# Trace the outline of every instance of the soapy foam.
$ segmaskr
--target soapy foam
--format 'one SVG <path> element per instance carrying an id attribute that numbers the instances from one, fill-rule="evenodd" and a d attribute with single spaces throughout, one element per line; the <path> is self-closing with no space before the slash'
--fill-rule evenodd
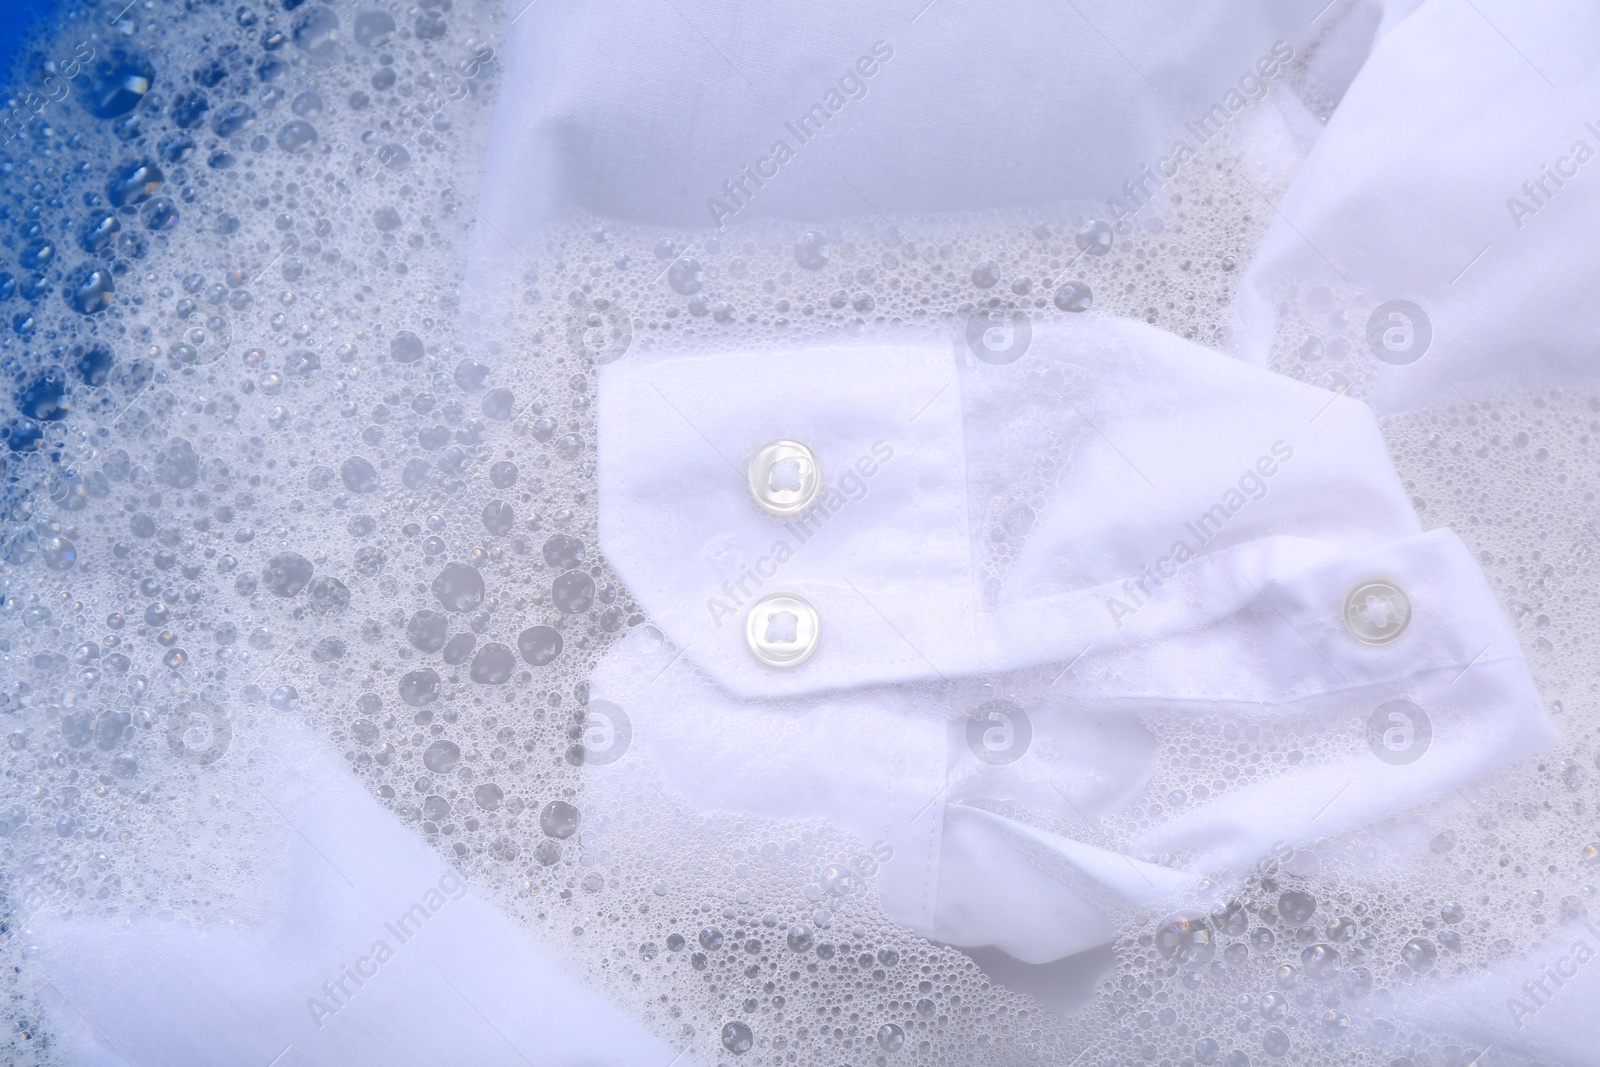
<path id="1" fill-rule="evenodd" d="M 1288 1054 L 1302 1063 L 1464 1062 L 1477 1052 L 1390 1023 L 1394 994 L 1530 946 L 1593 898 L 1594 814 L 1582 791 L 1596 772 L 1591 599 L 1599 538 L 1588 525 L 1598 400 L 1570 389 L 1508 393 L 1387 420 L 1384 431 L 1425 522 L 1461 532 L 1500 594 L 1567 740 L 1528 767 L 1362 831 L 1273 858 L 1192 916 L 1216 937 L 1209 954 L 1176 949 L 1161 915 L 1122 914 L 1105 975 L 1084 981 L 1075 1011 L 1048 968 L 1008 987 L 959 950 L 929 944 L 884 921 L 874 897 L 878 855 L 826 826 L 690 813 L 649 785 L 587 706 L 587 675 L 606 647 L 647 620 L 596 553 L 593 410 L 596 358 L 630 350 L 757 349 L 918 330 L 955 337 L 974 313 L 1129 316 L 1222 348 L 1234 282 L 1272 216 L 1269 201 L 1219 137 L 1147 207 L 1119 222 L 1096 203 L 968 217 L 856 217 L 816 227 L 743 220 L 716 234 L 681 234 L 576 217 L 550 228 L 536 257 L 505 256 L 506 275 L 470 298 L 460 290 L 476 175 L 458 161 L 480 159 L 506 14 L 435 2 L 416 8 L 149 3 L 68 9 L 43 31 L 13 85 L 22 133 L 1 150 L 12 296 L 0 332 L 11 401 L 5 469 L 3 852 L 9 1059 L 45 1063 L 54 1056 L 25 930 L 31 913 L 164 917 L 191 924 L 270 921 L 276 902 L 254 895 L 252 829 L 270 823 L 249 788 L 262 722 L 289 715 L 319 730 L 371 792 L 577 973 L 695 1059 L 764 1063 L 1247 1062 Z M 1102 820 L 1099 843 L 1123 849 L 1163 810 L 1359 743 L 1279 723 L 1217 717 L 1152 723 L 1159 765 L 1138 801 Z M 1360 294 L 1287 294 L 1277 370 L 1361 395 L 1361 338 L 1335 314 Z M 1018 482 L 996 481 L 974 505 L 987 577 L 1000 584 L 1065 453 L 1062 441 L 1027 440 L 1038 465 Z M 587 807 L 586 775 L 619 775 L 614 811 Z M 154 84 L 131 104 L 117 85 L 150 69 Z M 52 100 L 75 61 L 91 82 Z"/>

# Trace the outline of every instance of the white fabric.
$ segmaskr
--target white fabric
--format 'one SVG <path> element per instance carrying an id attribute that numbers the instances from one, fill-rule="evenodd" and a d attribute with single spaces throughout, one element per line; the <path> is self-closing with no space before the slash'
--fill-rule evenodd
<path id="1" fill-rule="evenodd" d="M 1351 338 L 1359 364 L 1359 389 L 1379 411 L 1398 411 L 1471 401 L 1483 391 L 1528 381 L 1595 378 L 1597 261 L 1591 236 L 1600 222 L 1600 10 L 1585 4 L 1519 4 L 1502 0 L 1386 4 L 1383 33 L 1295 178 L 1241 285 L 1235 309 L 1238 354 L 1260 365 L 1300 345 L 1289 322 L 1310 312 L 1312 333 Z M 1547 944 L 1471 977 L 1440 981 L 1396 1002 L 1399 1020 L 1501 1054 L 1576 1065 L 1597 1063 L 1592 1007 L 1600 998 L 1600 932 L 1591 921 L 1551 930 Z M 1365 336 L 1368 318 L 1380 304 L 1408 299 L 1421 309 L 1432 335 L 1428 349 L 1416 362 L 1391 364 L 1370 353 Z"/>
<path id="2" fill-rule="evenodd" d="M 1237 350 L 1246 358 L 1265 365 L 1285 312 L 1302 307 L 1311 291 L 1324 286 L 1335 296 L 1331 307 L 1311 308 L 1323 338 L 1347 333 L 1364 370 L 1366 397 L 1382 411 L 1459 401 L 1474 381 L 1528 374 L 1592 374 L 1600 313 L 1592 296 L 1600 272 L 1590 237 L 1600 221 L 1600 10 L 1592 5 L 1517 3 L 1513 0 L 1428 0 L 1382 35 L 1293 182 L 1239 290 Z M 1432 345 L 1414 364 L 1390 365 L 1369 353 L 1365 335 L 1368 317 L 1379 305 L 1396 298 L 1415 302 L 1431 322 Z M 1301 336 L 1278 336 L 1280 351 L 1298 348 Z"/>
<path id="3" fill-rule="evenodd" d="M 1246 369 L 1140 325 L 1084 322 L 1041 333 L 1026 360 L 1002 368 L 917 340 L 782 353 L 658 356 L 640 349 L 603 370 L 599 393 L 601 542 L 606 556 L 660 630 L 632 633 L 596 669 L 591 690 L 632 718 L 635 757 L 658 782 L 700 810 L 828 819 L 888 859 L 877 883 L 889 915 L 933 939 L 1044 961 L 1107 941 L 1118 909 L 1176 906 L 1202 877 L 1247 865 L 1269 850 L 1358 826 L 1500 767 L 1554 739 L 1511 631 L 1466 549 L 1446 530 L 1422 534 L 1365 406 Z M 1160 154 L 1163 124 L 1204 108 L 1282 38 L 1301 51 L 1324 4 L 1034 6 L 941 0 L 920 13 L 819 4 L 737 9 L 685 0 L 658 6 L 534 4 L 516 24 L 486 175 L 474 272 L 481 279 L 534 252 L 542 225 L 571 211 L 696 231 L 756 216 L 803 220 L 1081 200 L 1101 203 Z M 1436 395 L 1439 371 L 1506 352 L 1494 286 L 1452 289 L 1463 211 L 1487 177 L 1453 171 L 1476 150 L 1529 157 L 1533 124 L 1484 148 L 1476 132 L 1521 114 L 1528 85 L 1467 29 L 1474 4 L 1340 4 L 1340 27 L 1314 51 L 1307 77 L 1330 107 L 1351 86 L 1326 133 L 1291 100 L 1252 116 L 1245 140 L 1282 176 L 1312 144 L 1312 160 L 1241 287 L 1240 349 L 1264 363 L 1286 291 L 1334 282 L 1296 231 L 1336 262 L 1371 306 L 1396 296 L 1422 301 L 1435 320 L 1435 353 L 1413 368 L 1376 367 L 1376 404 Z M 1152 722 L 1219 712 L 1347 741 L 1246 786 L 1163 809 L 1137 841 L 1118 845 L 1097 824 L 1143 793 L 1156 762 Z M 784 436 L 815 447 L 834 495 L 802 538 L 749 501 L 742 466 L 754 447 Z M 798 591 L 819 608 L 825 638 L 816 658 L 790 673 L 763 667 L 744 648 L 743 612 L 758 594 Z M 1416 614 L 1394 645 L 1362 646 L 1345 633 L 1338 611 L 1352 583 L 1378 575 L 1404 586 Z M 1026 707 L 1037 743 L 1018 764 L 990 767 L 967 750 L 964 712 L 994 694 Z M 1395 696 L 1427 708 L 1435 733 L 1422 760 L 1394 766 L 1366 750 L 1367 717 Z M 1158 589 L 1147 578 L 1200 515 L 1223 503 L 1223 530 Z M 1541 265 L 1513 262 L 1498 279 L 1520 301 L 1553 282 Z M 818 137 L 800 137 L 788 126 L 837 87 L 843 95 Z M 780 139 L 795 153 L 758 184 L 745 176 Z M 1536 15 L 1483 3 L 1511 38 Z"/>
<path id="4" fill-rule="evenodd" d="M 762 355 L 652 356 L 639 350 L 603 372 L 600 403 L 601 547 L 654 621 L 606 655 L 591 690 L 628 710 L 642 766 L 698 810 L 829 820 L 886 858 L 878 885 L 887 914 L 927 937 L 1043 962 L 1109 941 L 1120 910 L 1172 908 L 1269 851 L 1357 827 L 1503 766 L 1554 739 L 1513 635 L 1465 547 L 1448 531 L 1421 532 L 1366 408 L 1233 363 L 1138 324 L 1088 321 L 1041 332 L 1026 360 L 1001 368 L 925 340 Z M 703 231 L 734 216 L 815 219 L 1106 199 L 1160 154 L 1164 121 L 1210 103 L 1285 39 L 1300 49 L 1325 0 L 1035 4 L 937 0 L 920 12 L 828 2 L 743 7 L 692 0 L 644 5 L 537 2 L 518 17 L 491 149 L 474 274 L 520 270 L 542 224 L 568 211 Z M 1432 321 L 1432 351 L 1411 367 L 1371 364 L 1370 396 L 1384 410 L 1432 402 L 1458 384 L 1527 366 L 1585 372 L 1596 332 L 1590 240 L 1599 212 L 1592 159 L 1522 215 L 1508 203 L 1582 141 L 1599 151 L 1600 14 L 1578 6 L 1404 0 L 1369 9 L 1376 50 L 1352 83 L 1354 36 L 1312 70 L 1342 102 L 1324 134 L 1285 120 L 1275 167 L 1317 143 L 1240 288 L 1239 350 L 1257 364 L 1268 360 L 1284 304 L 1319 286 L 1359 295 L 1357 342 L 1366 309 L 1398 296 L 1420 303 Z M 261 789 L 283 813 L 279 917 L 243 928 L 39 919 L 25 931 L 56 991 L 51 1023 L 78 1063 L 673 1064 L 675 1051 L 575 984 L 369 797 L 316 739 L 290 739 Z M 1506 973 L 1448 985 L 1403 1009 L 1414 1022 L 1512 1052 L 1585 1063 L 1599 966 L 1590 956 L 1527 1015 L 1511 1007 L 1526 982 L 1600 941 L 1593 927 L 1569 930 Z M 1251 783 L 1161 806 L 1134 841 L 1116 841 L 1099 823 L 1141 798 L 1156 767 L 1160 720 L 1221 714 L 1343 741 Z M 740 467 L 753 447 L 780 436 L 817 447 L 831 488 L 827 520 L 803 540 L 750 504 Z M 740 623 L 754 594 L 801 591 L 823 614 L 824 646 L 807 667 L 778 674 L 748 656 Z M 1377 575 L 1403 586 L 1416 613 L 1403 639 L 1382 647 L 1353 642 L 1338 613 L 1352 584 Z M 1019 763 L 996 768 L 970 751 L 965 712 L 998 694 L 1027 710 L 1035 742 Z M 1428 709 L 1434 736 L 1420 761 L 1391 765 L 1366 749 L 1368 716 L 1396 696 Z M 363 984 L 327 992 L 381 940 L 394 951 Z M 783 140 L 795 155 L 762 185 L 743 176 Z M 815 138 L 789 128 L 820 102 L 829 116 Z M 428 918 L 403 941 L 389 927 L 420 904 Z M 1188 526 L 1221 506 L 1219 532 L 1203 544 Z M 1178 541 L 1198 554 L 1155 586 Z"/>
<path id="5" fill-rule="evenodd" d="M 607 555 L 649 613 L 718 683 L 746 696 L 805 693 L 832 687 L 1011 669 L 1070 658 L 1088 646 L 1102 652 L 1231 614 L 1256 596 L 1252 586 L 1340 554 L 1418 532 L 1418 523 L 1366 408 L 1257 371 L 1141 324 L 1093 319 L 1038 332 L 1026 359 L 1005 368 L 954 355 L 950 344 L 841 347 L 801 352 L 630 358 L 602 369 L 598 412 L 601 535 Z M 812 664 L 777 675 L 750 658 L 742 639 L 742 606 L 779 586 L 808 598 L 823 615 L 827 632 Z M 803 522 L 778 523 L 755 506 L 740 472 L 755 449 L 776 438 L 799 439 L 817 452 L 830 492 Z M 1026 490 L 1044 494 L 1007 577 L 986 593 L 982 554 L 1004 500 Z M 1231 493 L 1240 500 L 1201 559 L 1182 567 L 1167 594 L 1150 598 L 1131 587 L 1182 541 L 1200 547 L 1190 528 Z M 1034 458 L 1051 447 L 1059 450 L 1059 475 L 1035 469 Z M 1262 458 L 1286 478 L 1258 472 Z"/>
<path id="6" fill-rule="evenodd" d="M 753 216 L 822 220 L 884 212 L 963 211 L 1076 199 L 1101 202 L 1158 159 L 1169 117 L 1217 101 L 1244 76 L 1263 94 L 1280 69 L 1278 59 L 1315 31 L 1311 21 L 1326 0 L 1169 0 L 1134 5 L 1098 0 L 1051 6 L 1012 0 L 937 0 L 929 5 L 861 5 L 842 0 L 744 6 L 696 0 L 641 5 L 601 0 L 591 3 L 536 3 L 514 25 L 480 209 L 490 228 L 478 236 L 487 268 L 511 246 L 533 255 L 538 226 L 573 206 L 600 216 L 693 230 L 711 229 L 729 218 L 708 209 L 708 200 L 721 197 L 739 221 Z M 747 184 L 743 207 L 723 189 L 766 158 L 765 179 Z M 819 103 L 828 111 L 819 135 L 797 123 Z M 773 150 L 781 140 L 794 158 L 779 162 Z"/>
<path id="7" fill-rule="evenodd" d="M 281 727 L 261 765 L 268 826 L 253 828 L 256 841 L 278 840 L 280 851 L 263 850 L 249 875 L 267 881 L 265 898 L 283 903 L 281 915 L 259 923 L 179 926 L 150 917 L 123 923 L 39 917 L 25 931 L 50 985 L 52 1020 L 74 1063 L 111 1065 L 232 1064 L 420 1065 L 462 1063 L 551 1067 L 666 1065 L 676 1052 L 561 972 L 528 938 L 367 794 L 320 739 Z"/>
<path id="8" fill-rule="evenodd" d="M 1415 1026 L 1440 1033 L 1451 1040 L 1545 1062 L 1579 1066 L 1600 1062 L 1600 1053 L 1595 1044 L 1594 1008 L 1600 1001 L 1600 923 L 1586 917 L 1550 931 L 1546 941 L 1523 956 L 1501 962 L 1474 976 L 1439 982 L 1398 1003 L 1398 1015 Z"/>
<path id="9" fill-rule="evenodd" d="M 891 853 L 878 885 L 889 916 L 930 938 L 960 945 L 997 945 L 1023 961 L 1049 960 L 1107 941 L 1118 906 L 1174 907 L 1201 877 L 1250 865 L 1280 842 L 1299 843 L 1373 820 L 1493 769 L 1554 739 L 1514 637 L 1469 553 L 1449 531 L 1421 532 L 1365 406 L 1249 367 L 1140 324 L 1095 319 L 1040 330 L 1022 361 L 994 367 L 949 342 L 873 345 L 783 353 L 642 355 L 603 368 L 599 412 L 600 541 L 605 555 L 666 635 L 638 632 L 605 658 L 591 687 L 633 719 L 635 751 L 699 810 L 822 818 Z M 1345 750 L 1161 816 L 1126 855 L 1098 843 L 1091 821 L 1137 796 L 1155 762 L 1142 718 L 1220 714 L 1293 721 L 1348 738 Z M 777 436 L 808 443 L 818 455 L 828 490 L 808 518 L 781 521 L 756 508 L 743 475 L 745 459 Z M 767 668 L 746 648 L 743 618 L 755 598 L 776 591 L 802 594 L 818 609 L 824 637 L 816 657 L 798 669 Z M 1019 702 L 1045 745 L 1003 768 L 980 761 L 966 746 L 965 719 L 984 692 Z M 1375 576 L 1398 583 L 1412 600 L 1411 626 L 1391 645 L 1365 645 L 1346 632 L 1341 608 L 1350 588 Z M 1403 696 L 1423 707 L 1434 723 L 1433 747 L 1416 764 L 1390 765 L 1365 748 L 1366 721 L 1380 703 Z M 1040 509 L 1002 580 L 978 579 L 1003 488 L 1025 483 L 1042 489 Z M 1181 542 L 1195 554 L 1159 587 L 1148 576 Z M 1058 464 L 1029 470 L 1049 440 L 1058 444 Z M 1220 528 L 1202 545 L 1195 527 L 1209 513 Z M 1053 833 L 1039 824 L 1054 817 L 1073 828 Z"/>

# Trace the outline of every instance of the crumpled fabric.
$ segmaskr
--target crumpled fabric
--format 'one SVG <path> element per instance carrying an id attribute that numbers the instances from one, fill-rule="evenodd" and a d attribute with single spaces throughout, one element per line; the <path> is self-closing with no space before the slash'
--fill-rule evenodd
<path id="1" fill-rule="evenodd" d="M 1588 5 L 1429 0 L 1384 32 L 1296 174 L 1238 290 L 1236 353 L 1265 366 L 1276 349 L 1293 353 L 1306 335 L 1282 333 L 1293 312 L 1310 317 L 1310 336 L 1348 338 L 1362 363 L 1362 395 L 1379 411 L 1411 410 L 1432 404 L 1468 402 L 1488 387 L 1522 379 L 1594 376 L 1596 263 L 1588 237 L 1600 222 L 1600 107 L 1600 11 Z"/>
<path id="2" fill-rule="evenodd" d="M 262 897 L 282 905 L 267 916 L 184 926 L 156 917 L 86 921 L 40 914 L 25 932 L 45 974 L 53 1025 L 71 1062 L 82 1064 L 473 1064 L 611 1067 L 669 1063 L 676 1052 L 632 1019 L 583 987 L 373 798 L 320 739 L 297 727 L 277 723 L 258 737 L 259 792 L 219 818 L 275 847 L 264 849 L 241 875 L 265 883 Z"/>
<path id="3" fill-rule="evenodd" d="M 901 375 L 857 351 L 793 353 L 764 367 L 801 393 L 780 395 L 772 377 L 715 377 L 710 394 L 737 383 L 755 408 L 706 412 L 696 401 L 722 356 L 640 360 L 608 369 L 602 392 L 604 546 L 661 629 L 636 632 L 601 663 L 592 690 L 633 716 L 634 754 L 653 778 L 700 810 L 827 819 L 886 854 L 880 889 L 891 916 L 936 939 L 1047 960 L 1105 942 L 1121 909 L 1179 906 L 1201 880 L 1251 862 L 1269 848 L 1359 825 L 1490 771 L 1553 737 L 1500 610 L 1454 535 L 1421 532 L 1363 406 L 1256 372 L 1133 324 L 1106 323 L 1041 338 L 1031 358 L 1011 369 L 974 365 L 960 343 L 903 342 Z M 965 211 L 1113 195 L 1161 152 L 1164 124 L 1231 86 L 1281 39 L 1302 51 L 1322 3 L 1033 7 L 940 0 L 904 31 L 905 15 L 821 6 L 736 11 L 679 0 L 656 8 L 538 3 L 519 16 L 488 156 L 472 279 L 499 274 L 565 211 L 706 231 L 748 217 L 823 219 L 883 212 Z M 1585 134 L 1596 33 L 1585 7 L 1407 1 L 1351 6 L 1337 50 L 1324 43 L 1311 64 L 1332 114 L 1286 117 L 1272 166 L 1298 174 L 1240 288 L 1236 352 L 1265 365 L 1287 300 L 1325 285 L 1419 305 L 1433 338 L 1417 362 L 1373 365 L 1364 393 L 1380 411 L 1435 402 L 1454 385 L 1526 366 L 1585 371 L 1593 198 L 1582 170 L 1559 186 L 1545 177 Z M 212 934 L 52 925 L 34 930 L 64 994 L 53 1020 L 81 1062 L 170 1062 L 174 1033 L 197 1062 L 268 1062 L 280 1050 L 206 976 L 253 975 L 252 993 L 298 1017 L 314 1062 L 516 1062 L 439 984 L 419 950 L 328 1021 L 347 1035 L 324 1040 L 304 1002 L 366 950 L 370 924 L 407 910 L 448 871 L 336 766 L 305 756 L 302 770 L 327 790 L 307 808 L 276 792 L 287 816 L 362 887 L 352 895 L 295 832 L 282 835 L 296 872 L 281 892 L 297 909 L 281 929 Z M 836 473 L 886 441 L 894 450 L 814 535 L 761 589 L 802 582 L 825 610 L 826 642 L 810 673 L 773 677 L 750 664 L 727 582 L 771 559 L 768 524 L 718 459 L 638 387 L 653 380 L 736 461 L 764 434 L 812 437 Z M 512 1042 L 553 1062 L 670 1063 L 673 1051 L 555 974 L 502 919 L 469 895 L 441 908 L 437 961 Z M 1202 714 L 1316 730 L 1340 742 L 1254 781 L 1166 803 L 1139 840 L 1115 839 L 1101 824 L 1145 791 L 1157 747 L 1151 721 Z M 1594 1063 L 1581 1012 L 1596 963 L 1529 1017 L 1503 1017 L 1528 975 L 1443 986 L 1414 1020 L 1528 1054 Z M 1400 580 L 1416 612 L 1402 646 L 1351 647 L 1336 611 L 1350 581 L 1382 572 Z M 1386 763 L 1394 720 L 1372 715 L 1395 696 L 1428 710 L 1432 734 L 1416 763 Z M 1216 504 L 1229 511 L 1217 537 L 1158 587 L 1137 585 Z M 1035 743 L 1014 765 L 985 762 L 1016 740 L 1016 723 L 969 714 L 997 698 L 1025 710 Z M 1015 560 L 984 555 L 992 529 L 1026 533 Z M 615 421 L 624 401 L 646 414 L 651 450 Z M 793 153 L 763 185 L 746 178 L 785 137 Z M 830 114 L 815 137 L 786 131 L 820 103 Z M 677 512 L 670 488 L 694 493 L 697 514 Z M 706 602 L 715 596 L 734 612 L 718 627 Z M 842 575 L 883 610 L 851 602 Z M 502 991 L 524 1010 L 515 1018 L 495 1010 Z M 1560 944 L 1529 966 L 1563 966 Z M 860 363 L 854 379 L 827 361 Z"/>
<path id="4" fill-rule="evenodd" d="M 1274 851 L 1367 823 L 1480 776 L 1555 739 L 1516 640 L 1468 550 L 1448 530 L 1422 531 L 1365 405 L 1261 371 L 1139 323 L 1093 319 L 1037 330 L 1023 359 L 996 366 L 959 338 L 780 352 L 638 356 L 602 368 L 599 415 L 600 547 L 661 632 L 637 632 L 604 659 L 590 689 L 632 720 L 635 753 L 700 810 L 828 819 L 885 855 L 878 888 L 888 916 L 932 940 L 966 946 L 993 945 L 1026 962 L 1045 962 L 1109 941 L 1118 910 L 1179 908 L 1203 878 L 1226 879 Z M 1149 827 L 1121 846 L 1107 840 L 1097 819 L 1136 798 L 1155 766 L 1156 742 L 1144 722 L 1216 715 L 1328 737 L 1325 750 L 1238 783 L 1200 782 L 1149 812 Z M 810 511 L 785 519 L 758 508 L 744 474 L 748 458 L 775 438 L 812 447 L 827 487 Z M 813 659 L 795 668 L 769 667 L 746 647 L 744 617 L 760 596 L 797 593 L 817 609 L 823 634 Z M 1387 645 L 1358 641 L 1343 619 L 1350 590 L 1375 578 L 1398 584 L 1412 604 L 1410 625 Z M 1413 757 L 1390 761 L 1369 745 L 1369 722 L 1392 700 L 1410 701 L 1432 731 Z M 1027 722 L 1034 743 L 1011 737 L 1017 756 L 997 765 L 983 738 L 997 699 Z"/>

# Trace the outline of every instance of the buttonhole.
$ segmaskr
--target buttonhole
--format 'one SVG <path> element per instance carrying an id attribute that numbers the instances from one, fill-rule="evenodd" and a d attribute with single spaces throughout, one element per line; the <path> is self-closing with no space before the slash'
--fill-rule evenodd
<path id="1" fill-rule="evenodd" d="M 797 457 L 792 457 L 774 462 L 769 469 L 769 489 L 774 492 L 799 492 L 804 471 L 802 466 L 803 460 Z"/>
<path id="2" fill-rule="evenodd" d="M 797 632 L 798 616 L 792 612 L 777 612 L 768 617 L 764 640 L 769 643 L 791 644 L 797 642 Z"/>

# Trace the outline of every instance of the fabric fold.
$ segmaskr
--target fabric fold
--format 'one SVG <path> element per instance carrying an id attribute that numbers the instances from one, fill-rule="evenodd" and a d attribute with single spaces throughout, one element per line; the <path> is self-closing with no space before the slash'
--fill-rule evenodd
<path id="1" fill-rule="evenodd" d="M 1248 367 L 1140 323 L 1093 320 L 1038 329 L 1027 361 L 997 368 L 942 337 L 784 352 L 674 355 L 626 360 L 603 368 L 599 412 L 600 540 L 608 558 L 650 614 L 694 663 L 727 688 L 752 698 L 1012 669 L 1070 658 L 1085 649 L 1122 647 L 1236 611 L 1260 582 L 1346 551 L 1417 532 L 1418 523 L 1365 407 Z M 815 658 L 797 670 L 777 674 L 749 656 L 740 624 L 753 601 L 780 589 L 809 599 L 821 616 L 823 637 Z M 778 438 L 803 441 L 816 452 L 825 490 L 810 511 L 791 519 L 766 514 L 752 500 L 743 470 L 758 449 Z"/>
<path id="2" fill-rule="evenodd" d="M 254 758 L 259 793 L 219 809 L 222 835 L 238 826 L 273 844 L 247 870 L 265 883 L 275 909 L 259 917 L 184 926 L 155 916 L 85 920 L 42 914 L 25 931 L 54 991 L 53 1012 L 73 1062 L 116 1064 L 282 1063 L 339 1065 L 461 1063 L 595 1067 L 669 1062 L 675 1051 L 629 1017 L 577 983 L 508 918 L 371 797 L 322 741 L 300 729 L 276 723 L 265 732 Z"/>
<path id="3" fill-rule="evenodd" d="M 1593 375 L 1595 262 L 1589 237 L 1600 220 L 1600 182 L 1593 176 L 1600 147 L 1600 13 L 1591 7 L 1433 1 L 1387 5 L 1387 27 L 1297 173 L 1238 290 L 1234 350 L 1251 362 L 1288 368 L 1298 359 L 1307 377 L 1323 372 L 1344 380 L 1381 412 L 1460 402 L 1475 382 Z"/>
<path id="4" fill-rule="evenodd" d="M 882 857 L 878 894 L 888 917 L 935 941 L 996 946 L 1027 962 L 1044 962 L 1106 942 L 1119 915 L 1194 905 L 1271 853 L 1372 822 L 1475 778 L 1555 739 L 1516 640 L 1468 549 L 1448 530 L 1422 532 L 1364 405 L 1253 369 L 1138 324 L 1103 321 L 1040 330 L 1025 362 L 997 367 L 946 342 L 838 347 L 776 353 L 667 355 L 606 368 L 600 402 L 600 538 L 606 555 L 662 630 L 638 631 L 608 653 L 591 679 L 591 693 L 622 708 L 633 723 L 635 756 L 695 811 L 827 820 Z M 1204 722 L 1306 739 L 1205 782 L 1182 776 L 1151 796 L 1163 724 Z M 814 444 L 825 492 L 798 520 L 766 514 L 752 495 L 743 467 L 770 436 Z M 784 669 L 752 656 L 743 620 L 759 595 L 802 595 L 819 615 L 823 643 L 812 661 Z M 809 530 L 777 567 L 740 569 L 744 582 L 716 577 L 748 545 L 788 536 L 797 520 Z M 873 440 L 887 445 L 870 475 L 847 460 Z M 721 588 L 732 603 L 713 621 L 700 595 Z"/>

